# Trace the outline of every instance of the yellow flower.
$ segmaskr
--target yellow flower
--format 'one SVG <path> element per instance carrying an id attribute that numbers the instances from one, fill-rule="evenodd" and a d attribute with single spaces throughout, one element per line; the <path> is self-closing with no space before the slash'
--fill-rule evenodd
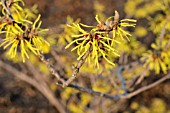
<path id="1" fill-rule="evenodd" d="M 49 30 L 48 29 L 44 29 L 40 28 L 40 27 L 42 23 L 43 22 L 38 20 L 40 20 L 41 15 L 38 15 L 37 19 L 36 19 L 31 28 L 28 32 L 29 32 L 28 36 L 29 40 L 32 44 L 32 45 L 36 47 L 34 48 L 37 48 L 37 52 L 39 53 L 39 51 L 43 51 L 44 44 L 45 45 L 50 46 L 50 44 L 45 40 L 44 39 L 42 36 L 47 33 L 45 32 Z M 38 22 L 39 21 L 39 24 Z"/>
<path id="2" fill-rule="evenodd" d="M 144 53 L 142 59 L 145 63 L 144 62 L 144 67 L 148 67 L 151 70 L 153 70 L 157 73 L 155 74 L 160 74 L 162 70 L 163 73 L 167 73 L 167 71 L 170 67 L 170 60 L 169 62 L 170 56 L 170 52 L 169 47 L 165 47 L 167 46 L 167 40 L 163 40 L 160 44 L 159 41 L 156 41 L 156 43 L 152 43 L 151 46 L 154 50 L 155 51 L 150 51 L 150 50 L 146 53 Z"/>
<path id="3" fill-rule="evenodd" d="M 70 46 L 75 43 L 78 45 L 74 47 L 73 47 L 71 51 L 77 50 L 78 58 L 76 59 L 80 60 L 83 55 L 88 51 L 91 46 L 93 48 L 91 53 L 88 59 L 90 65 L 91 60 L 93 63 L 94 61 L 95 66 L 99 67 L 99 60 L 98 62 L 99 57 L 103 57 L 109 64 L 114 65 L 115 65 L 109 58 L 109 54 L 114 54 L 115 56 L 119 56 L 119 55 L 116 50 L 107 43 L 108 41 L 112 41 L 113 40 L 109 38 L 104 36 L 104 32 L 101 32 L 97 31 L 97 28 L 93 28 L 93 26 L 89 26 L 82 24 L 72 24 L 74 25 L 70 27 L 74 27 L 74 28 L 79 30 L 81 34 L 77 35 L 73 35 L 73 37 L 78 38 L 71 42 L 65 47 L 66 49 L 70 47 Z M 81 28 L 80 25 L 88 27 L 92 27 L 92 29 L 89 33 Z"/>
<path id="4" fill-rule="evenodd" d="M 20 48 L 21 54 L 21 56 L 23 60 L 24 63 L 25 61 L 26 60 L 24 59 L 29 58 L 28 51 L 30 51 L 30 50 L 35 54 L 37 55 L 36 48 L 33 47 L 27 40 L 23 39 L 22 35 L 11 33 L 10 33 L 9 37 L 7 37 L 4 39 L 3 40 L 2 44 L 0 46 L 4 46 L 4 49 L 7 49 L 9 46 L 9 51 L 8 49 L 7 55 L 11 58 L 15 58 L 15 57 L 17 53 L 18 48 Z"/>
<path id="5" fill-rule="evenodd" d="M 30 51 L 34 53 L 35 55 L 39 55 L 43 50 L 44 45 L 48 45 L 49 47 L 49 43 L 43 39 L 44 38 L 40 35 L 43 35 L 47 29 L 40 29 L 41 21 L 36 25 L 40 18 L 40 15 L 39 15 L 33 24 L 31 28 L 26 28 L 28 27 L 21 24 L 23 23 L 17 23 L 13 21 L 12 20 L 12 24 L 7 23 L 6 22 L 4 27 L 3 23 L 0 27 L 1 29 L 1 33 L 5 33 L 6 35 L 7 36 L 3 39 L 1 44 L 0 45 L 0 46 L 4 46 L 4 50 L 5 49 L 9 48 L 7 52 L 7 55 L 11 58 L 15 58 L 16 55 L 19 50 L 20 50 L 21 56 L 23 60 L 24 63 L 27 57 L 28 59 L 29 57 L 29 53 Z M 2 29 L 6 30 L 7 31 L 2 31 Z"/>
<path id="6" fill-rule="evenodd" d="M 107 62 L 112 65 L 116 65 L 113 62 L 113 57 L 117 57 L 119 56 L 118 52 L 115 48 L 114 46 L 121 43 L 118 41 L 117 41 L 115 37 L 121 37 L 123 40 L 125 36 L 129 41 L 129 38 L 127 37 L 132 35 L 126 31 L 121 28 L 124 27 L 135 27 L 136 23 L 135 25 L 136 20 L 131 19 L 127 19 L 119 20 L 119 15 L 117 11 L 115 11 L 114 21 L 110 20 L 114 17 L 109 17 L 106 21 L 105 23 L 100 21 L 97 14 L 95 18 L 98 24 L 96 25 L 98 26 L 90 26 L 80 23 L 81 24 L 75 23 L 73 23 L 72 26 L 70 24 L 69 26 L 79 31 L 80 34 L 72 35 L 72 37 L 77 38 L 71 42 L 65 47 L 66 49 L 75 43 L 76 43 L 76 46 L 72 48 L 71 52 L 72 51 L 77 50 L 78 58 L 79 61 L 84 54 L 88 51 L 91 46 L 92 50 L 88 58 L 87 58 L 90 64 L 91 61 L 94 62 L 95 66 L 99 67 L 99 58 L 102 58 Z M 90 31 L 87 31 L 81 28 L 84 27 L 90 29 Z M 113 35 L 113 37 L 110 37 L 111 32 Z"/>

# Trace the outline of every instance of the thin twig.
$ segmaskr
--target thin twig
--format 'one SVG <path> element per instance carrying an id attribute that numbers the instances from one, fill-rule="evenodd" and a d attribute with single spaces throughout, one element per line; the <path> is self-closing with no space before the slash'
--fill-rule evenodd
<path id="1" fill-rule="evenodd" d="M 83 87 L 73 84 L 69 84 L 68 87 L 70 87 L 76 89 L 80 91 L 87 92 L 87 93 L 99 96 L 107 98 L 112 100 L 116 100 L 121 99 L 119 98 L 123 95 L 118 95 L 112 96 L 114 95 L 106 94 L 101 92 L 95 91 L 91 89 Z"/>
<path id="2" fill-rule="evenodd" d="M 45 59 L 44 55 L 42 54 L 40 54 L 39 57 L 42 62 L 47 65 L 48 68 L 52 75 L 53 75 L 57 78 L 58 82 L 59 80 L 62 84 L 66 81 L 63 79 L 62 78 L 59 74 L 54 68 L 53 65 L 50 64 L 49 60 Z"/>
<path id="3" fill-rule="evenodd" d="M 10 18 L 10 19 L 14 20 L 10 10 L 9 5 L 7 5 L 7 1 L 5 0 L 1 0 L 1 1 L 3 7 L 7 13 L 7 14 Z"/>
<path id="4" fill-rule="evenodd" d="M 111 83 L 114 88 L 115 86 L 117 93 L 120 89 L 121 91 L 121 89 L 118 84 L 117 84 L 115 80 L 112 76 L 112 75 L 107 76 L 109 77 L 110 83 Z M 112 71 L 111 70 L 111 72 L 112 72 Z"/>
<path id="5" fill-rule="evenodd" d="M 151 84 L 143 87 L 131 93 L 130 93 L 127 95 L 121 98 L 125 98 L 128 99 L 133 97 L 141 93 L 154 87 L 158 85 L 168 79 L 170 79 L 170 74 L 165 75 L 163 78 L 162 78 Z"/>
<path id="6" fill-rule="evenodd" d="M 65 87 L 69 85 L 76 77 L 79 72 L 79 70 L 82 66 L 87 58 L 91 52 L 92 50 L 92 46 L 90 46 L 90 48 L 88 50 L 79 61 L 75 67 L 73 67 L 73 72 L 71 76 L 67 81 L 63 83 L 63 87 Z"/>

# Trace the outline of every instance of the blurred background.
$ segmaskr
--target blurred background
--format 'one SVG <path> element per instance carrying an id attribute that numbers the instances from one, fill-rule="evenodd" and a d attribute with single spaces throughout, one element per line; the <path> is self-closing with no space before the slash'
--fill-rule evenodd
<path id="1" fill-rule="evenodd" d="M 67 88 L 61 88 L 55 84 L 56 78 L 52 76 L 44 64 L 39 59 L 34 56 L 30 56 L 30 61 L 24 63 L 16 61 L 12 61 L 5 57 L 5 52 L 1 46 L 0 51 L 0 60 L 9 65 L 2 64 L 0 68 L 0 113 L 170 113 L 170 80 L 168 80 L 151 89 L 129 99 L 120 100 L 116 101 L 82 92 L 75 89 Z M 70 50 L 65 50 L 64 47 L 67 43 L 67 41 L 63 40 L 70 31 L 63 25 L 77 21 L 89 25 L 96 25 L 95 16 L 97 14 L 99 15 L 100 19 L 104 21 L 107 17 L 114 16 L 114 10 L 118 11 L 121 19 L 128 18 L 132 18 L 137 20 L 137 25 L 135 29 L 128 29 L 133 35 L 127 45 L 118 48 L 121 52 L 121 58 L 114 60 L 119 65 L 127 65 L 130 63 L 139 62 L 142 53 L 151 48 L 151 43 L 155 42 L 155 38 L 159 35 L 159 28 L 154 27 L 155 24 L 151 23 L 156 21 L 157 15 L 165 15 L 163 11 L 160 8 L 158 4 L 162 4 L 162 0 L 36 0 L 24 0 L 25 4 L 25 7 L 30 8 L 34 6 L 34 5 L 42 16 L 41 19 L 43 21 L 42 28 L 48 28 L 49 32 L 45 38 L 52 45 L 45 55 L 55 67 L 57 71 L 67 79 L 72 73 L 72 64 L 76 64 L 76 56 L 74 52 L 70 52 Z M 74 82 L 75 84 L 113 95 L 122 93 L 121 85 L 115 71 L 117 67 L 113 69 L 106 65 L 102 70 L 95 69 L 85 64 L 82 68 L 79 75 L 80 75 Z M 153 72 L 142 73 L 146 70 L 140 65 L 136 65 L 127 68 L 123 73 L 128 89 L 130 87 L 132 80 L 133 80 L 143 74 L 143 79 L 136 87 L 132 88 L 132 91 L 155 81 L 164 76 L 163 74 L 157 75 Z M 154 32 L 153 28 L 158 30 Z"/>

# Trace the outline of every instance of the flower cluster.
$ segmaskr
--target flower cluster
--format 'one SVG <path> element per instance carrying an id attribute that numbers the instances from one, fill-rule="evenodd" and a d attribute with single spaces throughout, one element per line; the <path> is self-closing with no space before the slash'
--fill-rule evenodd
<path id="1" fill-rule="evenodd" d="M 136 23 L 135 25 L 136 20 L 131 19 L 127 19 L 119 20 L 119 15 L 117 11 L 115 11 L 115 16 L 113 17 L 109 17 L 104 23 L 99 20 L 98 16 L 97 14 L 95 18 L 98 24 L 96 25 L 98 26 L 90 26 L 80 23 L 74 23 L 71 25 L 67 25 L 70 27 L 76 29 L 81 33 L 77 35 L 72 35 L 72 37 L 76 38 L 76 39 L 69 43 L 65 48 L 69 48 L 69 47 L 74 44 L 77 46 L 73 47 L 71 51 L 77 50 L 78 57 L 78 61 L 89 49 L 90 48 L 92 48 L 91 54 L 89 55 L 88 60 L 89 62 L 93 61 L 95 65 L 95 66 L 99 67 L 99 58 L 102 58 L 110 64 L 112 65 L 116 65 L 113 62 L 111 57 L 109 57 L 115 55 L 113 56 L 117 57 L 119 56 L 118 52 L 115 48 L 114 46 L 120 43 L 122 43 L 117 40 L 117 38 L 121 38 L 123 41 L 125 37 L 128 41 L 129 39 L 128 37 L 132 35 L 126 31 L 121 28 L 124 27 L 135 27 Z M 89 28 L 90 30 L 88 31 L 84 30 L 83 27 L 87 29 Z"/>
<path id="2" fill-rule="evenodd" d="M 148 52 L 143 54 L 142 60 L 145 61 L 144 66 L 150 68 L 148 69 L 153 70 L 157 73 L 156 74 L 162 73 L 160 72 L 167 73 L 167 70 L 170 69 L 170 59 L 169 61 L 170 57 L 170 41 L 168 38 L 167 40 L 163 40 L 160 44 L 158 39 L 156 42 L 157 43 L 152 43 L 151 47 L 155 50 L 154 51 L 148 50 Z"/>
<path id="3" fill-rule="evenodd" d="M 19 4 L 19 2 L 21 2 L 23 6 L 24 4 L 22 0 L 11 0 L 9 1 L 4 2 L 6 3 L 1 3 L 2 7 L 2 12 L 3 16 L 1 17 L 0 18 L 0 33 L 6 34 L 4 39 L 2 39 L 2 44 L 1 42 L 0 46 L 3 46 L 4 49 L 8 49 L 7 54 L 10 58 L 15 58 L 17 54 L 17 53 L 21 54 L 23 62 L 25 62 L 26 58 L 29 58 L 29 53 L 30 51 L 34 53 L 35 55 L 39 55 L 42 50 L 43 45 L 45 44 L 49 45 L 48 42 L 45 41 L 42 36 L 44 35 L 47 30 L 48 29 L 42 29 L 40 28 L 42 21 L 38 21 L 40 20 L 40 14 L 33 23 L 27 18 L 33 18 L 34 16 L 32 12 L 27 10 L 25 11 Z"/>

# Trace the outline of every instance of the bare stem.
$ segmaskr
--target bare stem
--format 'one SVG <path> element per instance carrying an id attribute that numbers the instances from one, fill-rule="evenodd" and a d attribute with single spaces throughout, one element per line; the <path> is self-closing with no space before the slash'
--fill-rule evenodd
<path id="1" fill-rule="evenodd" d="M 79 61 L 75 67 L 73 68 L 73 72 L 71 76 L 67 81 L 63 83 L 63 87 L 65 87 L 69 85 L 76 77 L 79 72 L 80 69 L 89 55 L 90 54 L 92 50 L 92 45 L 88 50 Z"/>

